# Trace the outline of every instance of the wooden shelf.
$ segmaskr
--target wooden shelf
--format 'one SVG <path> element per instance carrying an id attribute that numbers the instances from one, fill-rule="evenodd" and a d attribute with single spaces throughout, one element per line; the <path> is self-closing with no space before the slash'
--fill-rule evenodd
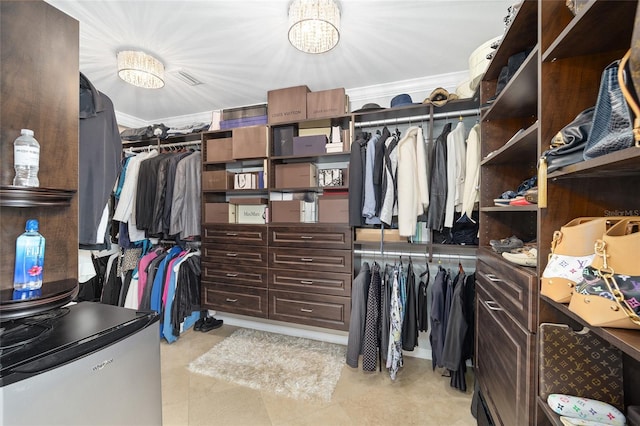
<path id="1" fill-rule="evenodd" d="M 218 194 L 223 193 L 233 195 L 266 195 L 270 189 L 264 188 L 260 188 L 258 189 L 215 189 L 201 190 L 205 194 L 209 194 L 209 193 L 213 194 L 218 193 Z"/>
<path id="2" fill-rule="evenodd" d="M 538 208 L 537 204 L 530 204 L 532 205 L 520 206 L 507 206 L 501 207 L 497 206 L 487 207 L 481 207 L 480 210 L 482 212 L 537 212 Z"/>
<path id="3" fill-rule="evenodd" d="M 77 190 L 71 189 L 38 188 L 11 186 L 0 186 L 0 206 L 5 207 L 41 207 L 64 206 L 70 206 L 71 201 Z"/>
<path id="4" fill-rule="evenodd" d="M 323 163 L 338 162 L 349 161 L 350 152 L 340 152 L 336 153 L 329 153 L 313 155 L 302 155 L 280 156 L 274 156 L 270 157 L 270 159 L 279 163 L 300 162 L 306 161 L 316 163 Z"/>
<path id="5" fill-rule="evenodd" d="M 633 19 L 620 19 L 621 16 L 634 16 L 638 3 L 634 1 L 611 1 L 593 0 L 586 4 L 543 54 L 542 61 L 547 62 L 573 57 L 588 55 L 616 50 L 625 50 L 629 48 L 633 25 Z"/>
<path id="6" fill-rule="evenodd" d="M 537 60 L 538 54 L 537 46 L 529 55 L 513 77 L 507 84 L 492 104 L 486 109 L 482 115 L 482 120 L 485 121 L 518 117 L 524 117 L 537 116 L 538 68 Z"/>
<path id="7" fill-rule="evenodd" d="M 560 416 L 552 410 L 549 406 L 546 401 L 544 401 L 541 397 L 537 396 L 536 398 L 536 402 L 538 406 L 545 415 L 546 417 L 553 426 L 564 426 L 560 419 Z M 540 424 L 540 422 L 537 423 Z"/>
<path id="8" fill-rule="evenodd" d="M 17 292 L 10 288 L 5 288 L 0 291 L 0 318 L 2 321 L 34 315 L 43 312 L 65 305 L 71 301 L 77 295 L 78 289 L 78 283 L 76 279 L 67 279 L 53 282 L 44 282 L 41 289 L 28 292 Z"/>
<path id="9" fill-rule="evenodd" d="M 237 159 L 233 159 L 225 161 L 204 161 L 202 164 L 206 166 L 211 165 L 228 165 L 232 167 L 237 165 L 238 166 L 253 166 L 251 165 L 259 166 L 263 166 L 265 160 L 267 160 L 267 157 L 256 157 L 258 158 Z"/>
<path id="10" fill-rule="evenodd" d="M 623 329 L 594 327 L 590 326 L 580 317 L 568 309 L 568 305 L 557 303 L 545 296 L 540 295 L 541 299 L 564 315 L 581 324 L 600 337 L 604 340 L 619 348 L 623 352 L 635 360 L 640 362 L 640 331 Z"/>
<path id="11" fill-rule="evenodd" d="M 612 177 L 635 176 L 640 175 L 640 148 L 636 147 L 631 147 L 599 157 L 567 166 L 548 175 L 548 179 L 554 179 L 580 178 L 589 177 Z"/>
<path id="12" fill-rule="evenodd" d="M 521 133 L 509 141 L 499 149 L 495 151 L 489 156 L 482 160 L 481 166 L 489 166 L 506 164 L 523 163 L 529 164 L 532 158 L 537 158 L 538 121 L 537 121 Z"/>

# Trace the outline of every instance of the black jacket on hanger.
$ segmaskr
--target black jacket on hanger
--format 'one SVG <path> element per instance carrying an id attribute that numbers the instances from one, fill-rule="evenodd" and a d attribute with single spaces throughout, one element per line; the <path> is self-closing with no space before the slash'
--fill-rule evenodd
<path id="1" fill-rule="evenodd" d="M 429 185 L 430 193 L 426 227 L 435 231 L 442 231 L 444 223 L 447 193 L 447 151 L 446 144 L 448 135 L 451 131 L 451 123 L 447 123 L 438 137 L 435 144 L 432 157 L 430 181 Z"/>

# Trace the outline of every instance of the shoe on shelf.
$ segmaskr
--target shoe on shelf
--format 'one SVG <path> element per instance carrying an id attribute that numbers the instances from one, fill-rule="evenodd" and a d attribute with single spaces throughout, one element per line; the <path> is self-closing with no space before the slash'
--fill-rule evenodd
<path id="1" fill-rule="evenodd" d="M 214 318 L 215 317 L 208 317 L 204 319 L 204 324 L 201 326 L 200 331 L 205 332 L 221 327 L 223 324 L 223 320 Z"/>
<path id="2" fill-rule="evenodd" d="M 498 253 L 502 253 L 508 251 L 509 251 L 523 247 L 524 244 L 523 241 L 515 236 L 510 237 L 498 240 L 490 240 L 490 245 L 494 251 Z"/>
<path id="3" fill-rule="evenodd" d="M 537 204 L 538 200 L 538 190 L 537 186 L 535 187 L 530 189 L 526 191 L 525 190 L 524 196 L 526 200 L 530 203 L 535 204 Z"/>
<path id="4" fill-rule="evenodd" d="M 501 253 L 504 258 L 512 263 L 517 264 L 522 266 L 535 267 L 537 266 L 537 248 L 530 248 L 527 250 L 518 250 L 514 253 L 508 251 Z"/>
<path id="5" fill-rule="evenodd" d="M 518 206 L 531 205 L 532 203 L 527 200 L 524 196 L 518 196 L 511 200 L 510 199 L 509 205 L 512 206 Z"/>

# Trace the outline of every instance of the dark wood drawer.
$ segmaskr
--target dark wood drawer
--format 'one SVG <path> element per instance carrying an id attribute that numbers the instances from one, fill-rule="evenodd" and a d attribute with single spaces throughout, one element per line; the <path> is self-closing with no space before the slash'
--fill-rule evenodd
<path id="1" fill-rule="evenodd" d="M 326 248 L 329 249 L 346 249 L 350 250 L 352 246 L 352 228 L 344 226 L 321 226 L 312 225 L 308 226 L 269 226 L 269 245 L 276 247 Z"/>
<path id="2" fill-rule="evenodd" d="M 535 376 L 534 371 L 535 361 L 535 334 L 529 333 L 508 315 L 505 308 L 491 298 L 483 282 L 479 281 L 476 286 L 476 350 L 475 373 L 483 394 L 489 406 L 494 422 L 500 425 L 532 425 L 535 405 Z"/>
<path id="3" fill-rule="evenodd" d="M 498 303 L 524 327 L 531 332 L 535 332 L 537 328 L 537 306 L 538 284 L 537 276 L 534 269 L 511 264 L 500 256 L 486 249 L 480 249 L 478 253 L 478 260 L 476 272 L 476 279 L 482 283 L 489 294 L 490 299 Z"/>
<path id="4" fill-rule="evenodd" d="M 252 316 L 256 317 L 267 318 L 268 311 L 267 296 L 267 290 L 263 289 L 250 287 L 229 285 L 211 284 L 202 281 L 202 288 L 203 298 L 202 307 L 206 309 L 211 309 L 222 312 L 239 314 Z"/>
<path id="5" fill-rule="evenodd" d="M 270 269 L 269 274 L 270 278 L 269 283 L 269 288 L 278 289 L 288 291 L 293 291 L 332 295 L 350 297 L 351 293 L 351 286 L 352 278 L 351 274 L 324 272 L 320 273 L 311 271 L 290 270 L 280 269 Z"/>
<path id="6" fill-rule="evenodd" d="M 271 319 L 341 330 L 348 330 L 350 315 L 350 298 L 345 297 L 322 295 L 274 290 L 269 290 L 269 318 Z"/>
<path id="7" fill-rule="evenodd" d="M 267 227 L 264 225 L 255 225 L 218 224 L 203 226 L 203 242 L 219 243 L 224 244 L 250 244 L 254 246 L 267 244 Z"/>
<path id="8" fill-rule="evenodd" d="M 202 258 L 203 262 L 215 264 L 240 265 L 246 266 L 267 267 L 267 256 L 268 250 L 266 246 L 232 245 L 225 245 L 219 244 L 213 245 L 205 244 L 202 249 L 203 253 Z"/>
<path id="9" fill-rule="evenodd" d="M 226 264 L 213 264 L 206 262 L 202 262 L 201 280 L 218 284 L 228 284 L 248 286 L 259 287 L 267 287 L 268 277 L 266 267 L 254 267 L 238 266 Z"/>
<path id="10" fill-rule="evenodd" d="M 284 248 L 272 248 L 269 253 L 269 268 L 275 268 L 305 270 L 334 272 L 351 274 L 352 268 L 351 250 L 322 250 L 306 249 Z"/>

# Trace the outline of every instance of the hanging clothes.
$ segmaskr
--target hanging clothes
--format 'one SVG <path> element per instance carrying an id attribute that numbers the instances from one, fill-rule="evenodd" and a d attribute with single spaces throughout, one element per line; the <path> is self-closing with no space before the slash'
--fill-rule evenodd
<path id="1" fill-rule="evenodd" d="M 356 135 L 356 139 L 352 144 L 348 171 L 349 175 L 349 193 L 348 197 L 349 203 L 349 225 L 357 227 L 362 226 L 364 222 L 362 214 L 364 201 L 364 184 L 366 169 L 366 148 L 367 142 L 363 133 Z"/>
<path id="2" fill-rule="evenodd" d="M 418 327 L 417 314 L 416 281 L 412 263 L 410 260 L 408 267 L 406 278 L 406 307 L 404 311 L 404 315 L 402 331 L 402 349 L 408 351 L 413 351 L 416 346 L 418 346 Z"/>
<path id="3" fill-rule="evenodd" d="M 187 239 L 191 237 L 200 235 L 201 221 L 201 152 L 197 151 L 183 158 L 179 161 L 176 167 L 176 174 L 174 186 L 169 232 L 173 236 L 179 235 L 180 239 Z"/>
<path id="4" fill-rule="evenodd" d="M 479 189 L 480 167 L 481 158 L 480 137 L 480 125 L 476 124 L 472 128 L 467 139 L 466 148 L 466 152 L 465 181 L 463 194 L 462 209 L 463 215 L 472 220 L 472 213 L 475 203 L 479 201 Z"/>
<path id="5" fill-rule="evenodd" d="M 371 137 L 367 143 L 365 167 L 364 192 L 364 197 L 362 215 L 366 224 L 372 225 L 376 225 L 380 224 L 380 220 L 377 215 L 376 206 L 376 198 L 374 180 L 375 154 L 380 135 L 376 134 Z"/>
<path id="6" fill-rule="evenodd" d="M 417 217 L 424 214 L 429 204 L 429 191 L 428 184 L 425 145 L 422 128 L 417 126 L 409 127 L 405 134 L 398 143 L 397 151 L 398 209 L 398 228 L 400 236 L 410 237 L 414 235 L 416 230 Z"/>
<path id="7" fill-rule="evenodd" d="M 391 379 L 395 380 L 399 368 L 403 366 L 402 341 L 402 328 L 403 312 L 401 296 L 400 280 L 398 268 L 394 268 L 394 273 L 392 282 L 391 293 L 390 321 L 389 336 L 389 341 L 387 351 L 387 357 L 386 366 L 389 370 Z"/>
<path id="8" fill-rule="evenodd" d="M 379 218 L 386 226 L 392 226 L 392 222 L 393 216 L 397 216 L 398 212 L 397 197 L 398 186 L 397 179 L 398 153 L 397 150 L 398 140 L 397 136 L 393 135 L 385 141 L 385 146 L 383 166 L 382 195 L 382 201 Z"/>
<path id="9" fill-rule="evenodd" d="M 418 330 L 422 332 L 427 332 L 429 327 L 428 304 L 428 291 L 429 287 L 430 273 L 428 264 L 427 264 L 425 272 L 421 275 L 421 279 L 418 286 L 417 295 L 418 312 L 417 316 L 418 322 Z"/>
<path id="10" fill-rule="evenodd" d="M 367 311 L 367 297 L 369 290 L 369 286 L 371 279 L 371 272 L 369 264 L 364 261 L 359 273 L 353 281 L 351 295 L 351 310 L 347 348 L 346 363 L 351 367 L 358 368 L 359 357 L 362 353 Z"/>
<path id="11" fill-rule="evenodd" d="M 461 210 L 464 187 L 466 157 L 465 136 L 465 127 L 463 122 L 459 121 L 455 129 L 450 132 L 447 137 L 447 197 L 445 207 L 445 212 L 444 227 L 453 228 L 454 213 Z"/>
<path id="12" fill-rule="evenodd" d="M 380 328 L 380 297 L 381 281 L 380 268 L 378 264 L 374 262 L 371 275 L 371 281 L 368 292 L 364 339 L 362 353 L 363 351 L 362 367 L 363 371 L 375 371 L 377 366 Z"/>
<path id="13" fill-rule="evenodd" d="M 78 214 L 78 240 L 83 249 L 104 249 L 111 242 L 106 233 L 97 234 L 101 222 L 107 222 L 103 217 L 113 188 L 121 169 L 122 142 L 120 138 L 113 104 L 109 97 L 98 91 L 84 74 L 80 73 L 79 84 L 79 127 Z M 107 229 L 105 224 L 102 229 Z"/>
<path id="14" fill-rule="evenodd" d="M 430 320 L 431 326 L 430 339 L 430 343 L 432 350 L 432 370 L 438 367 L 442 367 L 442 353 L 446 331 L 445 318 L 445 305 L 447 274 L 446 270 L 441 266 L 439 266 L 431 288 L 431 299 Z"/>
<path id="15" fill-rule="evenodd" d="M 451 130 L 451 123 L 447 123 L 438 137 L 433 148 L 429 185 L 430 193 L 426 227 L 435 231 L 443 231 L 447 192 L 447 149 L 446 145 L 447 137 Z"/>
<path id="16" fill-rule="evenodd" d="M 377 216 L 379 216 L 382 203 L 382 183 L 384 170 L 383 168 L 385 148 L 385 142 L 391 135 L 387 127 L 385 125 L 375 146 L 373 176 L 373 182 L 376 205 L 375 210 Z"/>

